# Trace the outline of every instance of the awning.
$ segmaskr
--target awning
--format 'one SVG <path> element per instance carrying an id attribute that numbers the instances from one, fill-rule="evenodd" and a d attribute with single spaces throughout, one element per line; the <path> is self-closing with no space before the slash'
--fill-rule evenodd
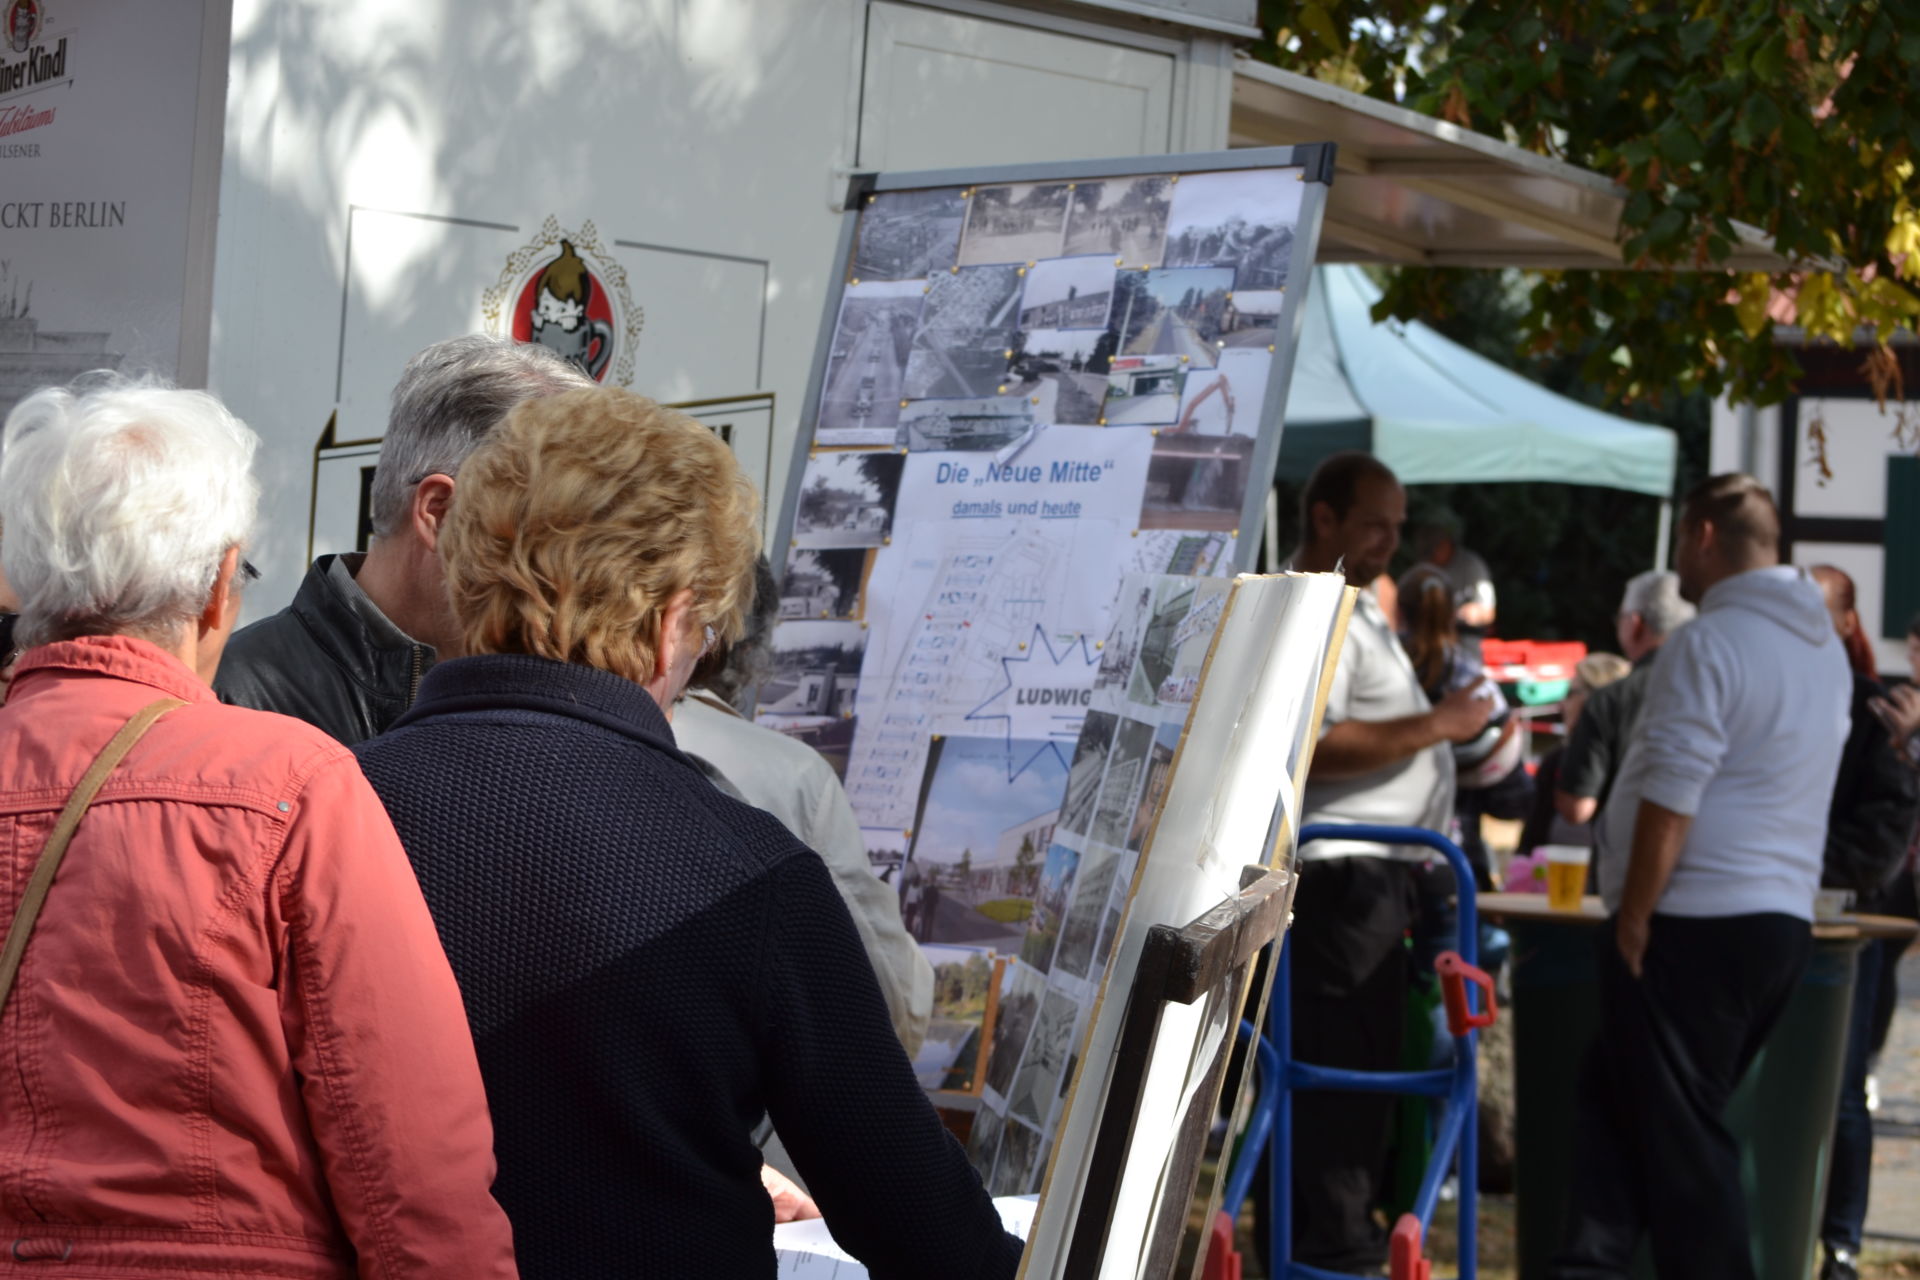
<path id="1" fill-rule="evenodd" d="M 1309 289 L 1288 399 L 1278 475 L 1293 482 L 1304 481 L 1321 458 L 1342 448 L 1370 449 L 1406 483 L 1545 481 L 1606 487 L 1668 499 L 1673 491 L 1678 445 L 1671 430 L 1627 421 L 1561 396 L 1415 322 L 1374 323 L 1369 314 L 1380 293 L 1357 266 L 1319 266 Z"/>
<path id="2" fill-rule="evenodd" d="M 1318 261 L 1484 268 L 1622 268 L 1618 229 L 1628 192 L 1605 177 L 1431 117 L 1242 57 L 1236 61 L 1230 131 L 1233 146 L 1263 146 L 1320 141 L 1335 142 L 1337 170 L 1324 219 Z M 1735 223 L 1741 240 L 1726 265 L 1737 269 L 1775 271 L 1787 267 L 1760 230 Z"/>

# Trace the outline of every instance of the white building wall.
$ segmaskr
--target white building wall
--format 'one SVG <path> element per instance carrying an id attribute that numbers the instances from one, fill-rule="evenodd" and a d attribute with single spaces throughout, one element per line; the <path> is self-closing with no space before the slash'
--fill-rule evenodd
<path id="1" fill-rule="evenodd" d="M 550 217 L 569 232 L 591 223 L 608 257 L 626 272 L 638 321 L 631 386 L 668 402 L 774 394 L 766 480 L 770 512 L 778 506 L 813 355 L 848 175 L 856 164 L 896 170 L 1225 147 L 1231 44 L 1225 37 L 1071 8 L 1054 13 L 978 0 L 549 0 L 538 6 L 497 0 L 234 0 L 209 382 L 264 438 L 265 522 L 257 560 L 268 578 L 249 598 L 250 617 L 280 606 L 291 594 L 312 550 L 340 549 L 345 482 L 315 465 L 317 445 L 331 421 L 335 443 L 379 439 L 388 395 L 408 355 L 433 341 L 483 327 L 481 296 Z"/>

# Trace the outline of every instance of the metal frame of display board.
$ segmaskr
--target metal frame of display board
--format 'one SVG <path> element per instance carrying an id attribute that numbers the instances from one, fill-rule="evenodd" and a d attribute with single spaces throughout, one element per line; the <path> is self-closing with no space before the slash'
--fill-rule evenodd
<path id="1" fill-rule="evenodd" d="M 1285 404 L 1328 191 L 1334 175 L 1335 149 L 1330 142 L 1294 146 L 988 167 L 853 175 L 850 182 L 817 344 L 810 370 L 774 537 L 769 549 L 776 579 L 783 576 L 807 460 L 813 452 L 819 405 L 854 250 L 859 219 L 869 194 L 942 187 L 974 187 L 1026 182 L 1070 181 L 1254 169 L 1299 168 L 1307 189 L 1303 194 L 1293 258 L 1302 268 L 1296 273 L 1290 265 L 1281 313 L 1275 328 L 1275 359 L 1267 383 L 1239 525 L 1235 531 L 1234 568 L 1241 573 L 1254 569 L 1269 488 L 1278 463 Z"/>

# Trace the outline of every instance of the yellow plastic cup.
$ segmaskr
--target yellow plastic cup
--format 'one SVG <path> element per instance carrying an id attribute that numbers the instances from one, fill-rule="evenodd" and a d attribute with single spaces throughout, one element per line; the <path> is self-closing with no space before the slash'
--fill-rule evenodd
<path id="1" fill-rule="evenodd" d="M 1546 878 L 1550 908 L 1559 911 L 1579 911 L 1585 891 L 1592 850 L 1583 846 L 1549 845 L 1538 851 L 1545 855 Z"/>

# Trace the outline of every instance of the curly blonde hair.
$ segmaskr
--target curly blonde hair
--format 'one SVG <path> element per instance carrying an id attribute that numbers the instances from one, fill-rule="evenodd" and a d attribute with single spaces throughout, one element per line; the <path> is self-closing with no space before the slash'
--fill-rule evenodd
<path id="1" fill-rule="evenodd" d="M 702 423 L 635 393 L 594 387 L 520 403 L 463 465 L 439 542 L 452 604 L 468 653 L 526 653 L 603 669 L 645 685 L 654 678 L 664 607 L 682 589 L 691 591 L 694 621 L 712 626 L 723 643 L 741 636 L 759 547 L 758 496 L 725 444 Z"/>

